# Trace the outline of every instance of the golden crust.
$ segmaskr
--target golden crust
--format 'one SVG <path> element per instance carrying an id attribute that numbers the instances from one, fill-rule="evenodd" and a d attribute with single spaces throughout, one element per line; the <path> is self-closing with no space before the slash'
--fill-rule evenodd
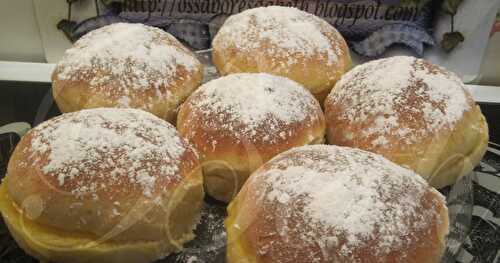
<path id="1" fill-rule="evenodd" d="M 286 238 L 275 235 L 277 229 L 281 227 L 282 221 L 277 215 L 279 213 L 276 207 L 264 206 L 259 205 L 256 200 L 248 197 L 259 190 L 244 186 L 237 198 L 230 205 L 228 209 L 229 216 L 226 220 L 226 226 L 228 234 L 227 263 L 253 263 L 316 262 L 321 263 L 332 262 L 331 258 L 341 258 L 341 253 L 337 251 L 327 251 L 328 257 L 321 257 L 324 251 L 317 245 L 306 244 L 299 233 L 289 232 Z M 383 260 L 378 257 L 376 249 L 369 247 L 360 248 L 355 251 L 355 257 L 361 259 L 355 262 L 400 262 L 403 254 L 407 263 L 440 263 L 445 247 L 445 237 L 448 232 L 448 210 L 443 206 L 439 212 L 439 216 L 433 219 L 433 223 L 429 225 L 428 231 L 421 231 L 412 233 L 417 237 L 417 241 L 410 246 L 401 251 L 396 251 L 387 256 Z M 293 218 L 288 221 L 289 227 L 308 228 L 308 224 L 299 218 Z M 429 204 L 436 199 L 435 194 L 429 192 L 422 201 Z M 259 248 L 265 246 L 270 248 L 266 254 L 262 255 L 258 254 Z M 319 256 L 312 259 L 311 255 Z M 350 261 L 337 261 L 341 263 Z M 292 249 L 289 244 L 294 244 Z"/>
<path id="2" fill-rule="evenodd" d="M 106 107 L 114 107 L 137 108 L 150 112 L 159 117 L 175 124 L 175 119 L 177 108 L 201 83 L 203 78 L 203 65 L 198 61 L 193 53 L 168 33 L 144 25 L 142 30 L 153 35 L 152 43 L 141 43 L 148 47 L 152 44 L 165 48 L 173 49 L 194 64 L 193 68 L 189 68 L 185 65 L 175 60 L 166 63 L 172 63 L 166 67 L 158 69 L 153 67 L 153 63 L 145 63 L 126 60 L 117 62 L 115 57 L 106 57 L 106 53 L 102 54 L 89 54 L 94 56 L 96 62 L 92 62 L 91 69 L 86 65 L 72 65 L 74 58 L 63 58 L 61 62 L 57 64 L 52 75 L 53 91 L 53 96 L 61 112 L 71 112 L 83 109 Z M 88 47 L 76 41 L 74 48 L 75 53 L 80 52 L 84 54 L 82 49 Z M 89 36 L 84 36 L 85 40 L 93 42 L 94 33 Z M 123 73 L 116 73 L 116 67 L 124 67 Z M 160 59 L 167 54 L 160 54 L 155 55 Z M 105 41 L 100 39 L 95 41 L 101 43 Z M 117 41 L 127 41 L 125 38 Z"/>
<path id="3" fill-rule="evenodd" d="M 62 182 L 57 170 L 47 170 L 51 153 L 56 150 L 54 145 L 49 143 L 40 145 L 36 140 L 50 138 L 45 136 L 66 120 L 75 122 L 73 128 L 68 127 L 67 133 L 78 132 L 94 113 L 105 119 L 103 127 L 109 127 L 110 132 L 118 126 L 121 132 L 131 128 L 128 123 L 114 122 L 107 118 L 113 114 L 129 114 L 134 118 L 141 118 L 148 134 L 142 133 L 146 130 L 132 130 L 135 135 L 145 138 L 157 133 L 176 134 L 174 127 L 150 114 L 138 110 L 114 109 L 96 109 L 66 114 L 50 120 L 27 133 L 21 140 L 14 151 L 9 162 L 6 178 L 2 185 L 5 190 L 0 211 L 5 212 L 6 204 L 15 208 L 10 214 L 11 231 L 15 231 L 18 240 L 29 247 L 25 249 L 34 256 L 54 253 L 66 259 L 58 262 L 68 262 L 68 258 L 89 252 L 89 256 L 101 254 L 114 259 L 121 252 L 134 258 L 134 253 L 145 253 L 156 259 L 182 248 L 182 244 L 194 237 L 192 231 L 198 219 L 203 199 L 203 180 L 197 154 L 187 142 L 179 137 L 179 143 L 184 149 L 178 160 L 170 159 L 152 150 L 136 160 L 139 167 L 157 166 L 157 170 L 150 170 L 148 177 L 152 182 L 150 192 L 146 193 L 140 183 L 131 179 L 141 180 L 139 174 L 135 174 L 134 170 L 124 170 L 128 175 L 114 176 L 108 164 L 114 163 L 116 169 L 134 165 L 126 160 L 123 153 L 116 152 L 119 146 L 115 148 L 108 143 L 108 153 L 93 156 L 91 163 L 87 163 L 84 170 L 74 174 L 66 174 Z M 28 221 L 36 225 L 36 229 L 49 237 L 42 246 L 37 245 L 36 237 L 30 237 L 29 231 L 20 230 L 17 224 L 18 220 Z M 104 244 L 91 248 L 69 248 L 59 252 L 58 243 L 67 238 L 71 242 L 83 242 L 87 240 Z M 65 170 L 82 169 L 82 161 L 63 164 Z M 177 167 L 173 176 L 164 172 L 161 167 Z M 150 137 L 153 144 L 166 144 L 171 142 L 159 141 Z M 68 149 L 75 147 L 69 139 Z M 102 124 L 90 123 L 93 128 Z M 160 124 L 157 131 L 150 130 Z M 130 148 L 131 152 L 140 150 Z M 85 134 L 77 138 L 86 138 Z M 77 239 L 72 241 L 72 235 Z M 134 144 L 127 144 L 133 148 Z"/>
<path id="4" fill-rule="evenodd" d="M 322 111 L 318 103 L 308 93 L 303 97 L 294 99 L 312 103 L 312 107 L 305 112 L 306 118 L 298 122 L 276 122 L 275 118 L 268 117 L 250 131 L 248 125 L 230 121 L 231 111 L 208 111 L 200 109 L 199 105 L 204 98 L 203 85 L 198 91 L 192 94 L 180 108 L 177 121 L 177 128 L 182 136 L 190 141 L 199 152 L 202 160 L 205 188 L 208 194 L 221 201 L 229 202 L 237 193 L 245 181 L 248 175 L 277 154 L 296 146 L 323 143 L 325 134 L 325 123 Z M 255 83 L 259 83 L 259 76 L 255 76 Z"/>
<path id="5" fill-rule="evenodd" d="M 57 67 L 52 76 L 53 90 L 53 96 L 60 110 L 65 113 L 86 109 L 104 107 L 121 107 L 119 100 L 125 95 L 118 92 L 113 92 L 114 88 L 113 80 L 117 80 L 118 78 L 113 79 L 105 86 L 89 90 L 89 80 L 100 75 L 108 75 L 104 72 L 96 72 L 94 76 L 82 75 L 82 78 L 77 80 L 61 80 L 57 78 L 58 71 Z M 175 123 L 177 108 L 189 95 L 193 91 L 200 85 L 203 77 L 203 69 L 201 63 L 195 72 L 189 72 L 183 69 L 179 69 L 176 77 L 168 83 L 170 84 L 158 87 L 163 94 L 171 93 L 172 95 L 167 99 L 161 99 L 153 88 L 146 90 L 139 91 L 133 90 L 128 96 L 130 101 L 128 103 L 129 107 L 141 109 L 150 112 L 159 117 L 172 123 Z"/>
<path id="6" fill-rule="evenodd" d="M 386 136 L 387 141 L 393 146 L 386 148 L 373 145 L 371 139 L 358 136 L 365 128 L 355 124 L 337 120 L 333 115 L 334 109 L 326 104 L 326 117 L 328 121 L 327 134 L 327 139 L 330 144 L 359 148 L 380 154 L 394 162 L 413 170 L 426 179 L 430 184 L 438 189 L 453 184 L 459 179 L 470 172 L 480 161 L 486 150 L 488 142 L 488 126 L 478 106 L 474 105 L 472 109 L 464 114 L 464 118 L 456 124 L 453 130 L 445 129 L 436 133 L 430 133 L 420 143 L 411 145 L 403 144 L 399 136 Z M 347 132 L 353 135 L 352 139 L 347 140 L 343 135 Z"/>
<path id="7" fill-rule="evenodd" d="M 30 255 L 44 262 L 73 263 L 107 262 L 114 263 L 147 263 L 162 258 L 166 255 L 179 250 L 179 243 L 184 243 L 192 239 L 192 235 L 185 235 L 176 240 L 177 243 L 161 241 L 135 241 L 117 242 L 108 240 L 91 235 L 82 233 L 65 231 L 39 224 L 32 220 L 20 210 L 15 207 L 14 203 L 7 193 L 5 183 L 0 186 L 0 208 L 4 221 L 13 237 L 21 248 Z"/>
<path id="8" fill-rule="evenodd" d="M 187 111 L 192 115 L 196 115 L 196 113 L 187 107 L 181 107 L 178 119 L 178 128 L 180 133 L 186 138 L 193 143 L 200 153 L 202 157 L 203 172 L 206 191 L 210 195 L 215 198 L 222 201 L 229 202 L 238 192 L 238 191 L 252 172 L 276 155 L 291 148 L 302 145 L 323 143 L 324 139 L 325 124 L 323 118 L 308 125 L 303 125 L 298 124 L 281 127 L 282 130 L 292 131 L 292 136 L 276 141 L 271 144 L 263 141 L 250 141 L 243 136 L 237 137 L 231 136 L 219 131 L 211 131 L 202 125 L 202 121 L 191 121 L 199 125 L 184 125 Z M 212 148 L 211 141 L 217 141 L 217 146 Z M 261 137 L 266 135 L 264 130 Z M 211 121 L 215 121 L 215 119 L 207 118 Z M 242 132 L 236 129 L 235 133 Z"/>
<path id="9" fill-rule="evenodd" d="M 402 134 L 390 131 L 382 131 L 366 136 L 366 131 L 372 130 L 381 114 L 373 110 L 369 112 L 357 111 L 357 116 L 366 115 L 365 119 L 359 118 L 352 120 L 346 117 L 346 112 L 352 109 L 353 103 L 348 100 L 340 100 L 336 94 L 337 88 L 342 89 L 348 93 L 351 89 L 353 97 L 358 89 L 352 89 L 350 85 L 357 85 L 350 82 L 346 82 L 335 88 L 326 100 L 324 106 L 327 125 L 327 140 L 329 144 L 359 148 L 380 154 L 392 161 L 415 171 L 427 180 L 434 187 L 441 188 L 454 183 L 460 178 L 471 171 L 480 161 L 486 150 L 488 142 L 488 126 L 483 115 L 470 94 L 458 84 L 454 87 L 462 93 L 465 98 L 466 106 L 461 118 L 450 124 L 434 129 L 428 128 L 434 124 L 431 119 L 422 112 L 415 111 L 414 109 L 421 109 L 426 104 L 432 104 L 436 111 L 450 106 L 437 104 L 421 94 L 421 88 L 427 84 L 420 82 L 411 83 L 406 92 L 395 100 L 402 101 L 394 106 L 395 113 L 386 115 L 397 120 L 399 129 L 409 131 Z M 416 64 L 423 63 L 419 66 L 427 69 L 429 73 L 452 77 L 452 73 L 427 62 L 417 60 Z M 376 143 L 382 136 L 385 143 Z M 357 71 L 356 74 L 364 74 Z M 443 117 L 442 123 L 446 122 Z M 376 101 L 376 97 L 371 98 Z"/>
<path id="10" fill-rule="evenodd" d="M 218 34 L 214 37 L 212 59 L 220 75 L 246 72 L 251 73 L 263 72 L 289 78 L 303 85 L 322 103 L 328 93 L 340 78 L 351 66 L 351 60 L 348 47 L 344 39 L 333 26 L 317 17 L 313 17 L 312 22 L 306 21 L 312 23 L 321 34 L 326 37 L 337 54 L 337 58 L 334 63 L 330 63 L 328 53 L 316 51 L 313 55 L 307 55 L 277 45 L 272 41 L 257 34 L 247 34 L 251 32 L 261 30 L 259 23 L 252 23 L 246 31 L 242 31 L 240 36 L 232 32 L 228 34 L 224 32 L 224 26 L 228 27 L 232 25 L 224 24 Z M 235 19 L 234 23 L 239 23 L 239 19 Z"/>
<path id="11" fill-rule="evenodd" d="M 448 233 L 448 211 L 442 197 L 438 192 L 427 186 L 422 197 L 419 201 L 418 209 L 413 214 L 406 214 L 404 221 L 410 227 L 406 234 L 405 245 L 388 253 L 381 251 L 379 240 L 372 239 L 350 251 L 348 255 L 342 252 L 342 246 L 325 247 L 327 238 L 331 238 L 336 245 L 343 238 L 335 232 L 327 232 L 311 223 L 310 218 L 303 217 L 303 212 L 308 202 L 306 196 L 296 199 L 292 199 L 285 204 L 280 201 L 269 202 L 263 201 L 267 192 L 265 185 L 265 176 L 257 176 L 264 174 L 271 169 L 287 169 L 279 164 L 277 160 L 273 159 L 254 173 L 228 207 L 228 216 L 225 223 L 228 236 L 227 257 L 227 263 L 243 263 L 326 262 L 378 262 L 439 263 L 445 248 L 445 238 Z M 287 156 L 288 164 L 292 166 L 301 164 L 304 159 L 308 158 L 306 151 L 297 150 L 294 152 L 290 151 L 279 155 L 281 161 Z M 427 225 L 423 228 L 416 227 L 421 220 L 420 215 L 432 210 L 432 216 L 425 219 Z M 324 160 L 315 156 L 313 160 L 319 164 Z M 324 203 L 325 209 L 329 205 Z M 313 240 L 312 244 L 306 240 Z M 368 174 L 361 176 L 372 176 Z"/>

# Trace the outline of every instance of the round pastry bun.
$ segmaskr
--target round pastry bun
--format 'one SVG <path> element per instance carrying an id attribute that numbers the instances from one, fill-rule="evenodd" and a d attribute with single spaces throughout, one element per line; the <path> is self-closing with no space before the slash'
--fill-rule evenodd
<path id="1" fill-rule="evenodd" d="M 14 238 L 27 253 L 41 260 L 53 262 L 151 262 L 181 249 L 183 244 L 194 238 L 193 229 L 198 222 L 204 194 L 201 169 L 196 152 L 188 142 L 180 137 L 173 126 L 149 113 L 135 109 L 115 109 L 99 108 L 64 114 L 46 121 L 30 131 L 23 137 L 13 153 L 8 166 L 8 173 L 1 186 L 0 197 L 0 210 Z"/>
<path id="2" fill-rule="evenodd" d="M 463 83 L 455 74 L 424 60 L 411 57 L 398 56 L 374 61 L 356 67 L 344 75 L 326 99 L 324 106 L 327 125 L 327 139 L 330 144 L 359 148 L 380 154 L 394 162 L 413 170 L 429 181 L 432 186 L 439 188 L 452 184 L 469 172 L 480 162 L 486 150 L 488 141 L 488 127 L 484 117 Z"/>
<path id="3" fill-rule="evenodd" d="M 321 103 L 343 73 L 349 69 L 351 61 L 347 44 L 338 31 L 327 22 L 313 15 L 295 8 L 275 6 L 250 9 L 229 17 L 224 23 L 212 41 L 213 53 L 213 62 L 221 75 L 243 72 L 263 72 L 286 77 L 296 81 L 306 87 Z"/>
<path id="4" fill-rule="evenodd" d="M 92 31 L 75 42 L 74 46 L 66 51 L 63 57 L 56 66 L 52 76 L 54 98 L 61 112 L 71 112 L 83 109 L 102 107 L 136 108 L 144 110 L 170 122 L 175 123 L 176 110 L 181 103 L 200 85 L 203 77 L 203 66 L 196 58 L 194 54 L 168 33 L 160 29 L 140 24 L 116 23 Z"/>
<path id="5" fill-rule="evenodd" d="M 324 118 L 320 105 L 310 93 L 299 84 L 286 78 L 263 73 L 241 73 L 226 76 L 206 83 L 193 93 L 180 108 L 177 121 L 177 127 L 181 135 L 191 141 L 200 153 L 203 170 L 205 189 L 208 194 L 219 200 L 227 202 L 231 200 L 242 186 L 248 176 L 262 164 L 277 154 L 293 147 L 324 142 L 325 125 Z"/>
<path id="6" fill-rule="evenodd" d="M 448 215 L 444 197 L 425 181 L 410 170 L 401 167 L 376 154 L 353 148 L 323 145 L 314 145 L 294 148 L 277 156 L 253 173 L 228 208 L 228 217 L 225 222 L 228 238 L 227 263 L 235 263 L 348 262 L 376 262 L 439 263 L 444 251 L 446 236 L 448 232 Z"/>

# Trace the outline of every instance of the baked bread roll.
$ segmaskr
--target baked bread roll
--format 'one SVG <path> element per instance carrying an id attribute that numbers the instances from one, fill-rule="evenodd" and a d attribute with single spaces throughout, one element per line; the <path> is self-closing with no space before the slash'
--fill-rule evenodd
<path id="1" fill-rule="evenodd" d="M 13 153 L 8 166 L 8 174 L 0 187 L 0 210 L 11 233 L 20 246 L 29 254 L 43 261 L 52 262 L 134 262 L 151 262 L 181 249 L 183 244 L 194 237 L 192 230 L 198 221 L 203 197 L 203 182 L 197 154 L 187 141 L 180 137 L 173 126 L 149 113 L 134 109 L 112 109 L 100 108 L 65 114 L 42 123 L 24 136 Z"/>
<path id="2" fill-rule="evenodd" d="M 445 248 L 445 239 L 448 232 L 448 215 L 444 197 L 413 172 L 397 165 L 378 155 L 358 149 L 323 145 L 316 145 L 294 148 L 277 156 L 253 173 L 228 208 L 228 217 L 225 222 L 228 237 L 227 258 L 229 263 L 281 263 L 374 262 L 439 263 Z"/>
<path id="3" fill-rule="evenodd" d="M 432 186 L 439 188 L 452 184 L 462 176 L 470 172 L 480 161 L 486 150 L 488 141 L 488 129 L 485 118 L 462 82 L 455 74 L 424 60 L 411 57 L 400 56 L 370 62 L 356 67 L 344 75 L 329 95 L 324 104 L 327 127 L 327 141 L 332 144 L 359 148 L 380 154 L 394 162 L 413 170 L 429 181 Z"/>
<path id="4" fill-rule="evenodd" d="M 221 75 L 243 72 L 263 72 L 286 77 L 296 81 L 306 87 L 321 103 L 343 73 L 347 71 L 351 63 L 348 47 L 345 41 L 335 28 L 325 21 L 313 15 L 295 8 L 274 6 L 250 9 L 232 16 L 227 19 L 214 38 L 212 43 L 213 51 L 213 62 Z"/>
<path id="5" fill-rule="evenodd" d="M 319 104 L 309 92 L 296 82 L 285 78 L 262 73 L 241 73 L 226 76 L 209 82 L 203 85 L 189 97 L 179 110 L 177 129 L 181 135 L 191 141 L 200 153 L 203 169 L 205 189 L 208 194 L 217 199 L 226 202 L 230 201 L 244 183 L 249 174 L 275 155 L 292 147 L 323 142 L 325 129 L 324 117 Z"/>
<path id="6" fill-rule="evenodd" d="M 175 123 L 176 109 L 201 83 L 203 76 L 203 66 L 192 53 L 170 34 L 160 29 L 140 24 L 115 23 L 90 32 L 77 41 L 72 48 L 68 49 L 61 60 L 56 66 L 52 75 L 54 99 L 62 112 L 71 112 L 83 109 L 102 107 L 137 108 L 150 112 L 163 119 Z"/>

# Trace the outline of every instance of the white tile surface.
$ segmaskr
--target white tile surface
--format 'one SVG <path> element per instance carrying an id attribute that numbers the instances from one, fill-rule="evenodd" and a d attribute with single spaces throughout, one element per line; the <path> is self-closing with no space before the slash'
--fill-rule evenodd
<path id="1" fill-rule="evenodd" d="M 56 64 L 40 63 L 22 62 L 18 62 L 0 61 L 0 81 L 13 81 L 36 82 L 51 82 L 50 78 L 55 65 Z"/>

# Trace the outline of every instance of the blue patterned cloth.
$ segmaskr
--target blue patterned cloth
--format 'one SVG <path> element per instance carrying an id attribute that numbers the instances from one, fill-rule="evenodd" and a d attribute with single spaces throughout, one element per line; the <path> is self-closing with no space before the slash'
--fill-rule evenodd
<path id="1" fill-rule="evenodd" d="M 81 22 L 70 32 L 71 38 L 76 40 L 80 37 L 89 32 L 98 28 L 111 24 L 120 22 L 137 23 L 141 23 L 152 26 L 158 27 L 168 32 L 189 47 L 196 50 L 208 49 L 211 44 L 211 38 L 214 37 L 210 35 L 209 26 L 210 24 L 191 19 L 172 19 L 165 17 L 148 17 L 143 13 L 124 13 L 119 15 L 113 14 L 108 14 L 87 19 Z"/>
<path id="2" fill-rule="evenodd" d="M 115 5 L 107 5 L 105 15 L 88 19 L 78 24 L 73 32 L 69 32 L 70 39 L 77 39 L 87 32 L 103 26 L 118 22 L 142 23 L 161 28 L 175 36 L 192 49 L 201 50 L 210 48 L 211 41 L 220 24 L 219 18 L 229 15 L 225 13 L 206 13 L 202 14 L 180 13 L 171 10 L 177 2 L 173 0 L 160 0 L 156 2 L 151 2 L 153 12 L 145 11 L 149 8 L 136 9 L 124 8 L 127 4 L 122 1 L 112 1 Z M 355 52 L 363 56 L 374 57 L 381 55 L 387 48 L 395 44 L 401 44 L 413 50 L 418 56 L 422 56 L 426 46 L 435 46 L 435 41 L 428 32 L 432 26 L 435 10 L 434 1 L 430 1 L 418 10 L 418 14 L 410 20 L 384 20 L 382 15 L 376 17 L 359 19 L 356 25 L 351 16 L 345 20 L 341 17 L 330 17 L 328 21 L 333 24 L 344 36 Z M 378 1 L 372 0 L 329 0 L 337 4 L 343 4 L 352 8 L 358 4 L 367 5 L 373 5 Z M 385 0 L 379 2 L 385 7 L 399 4 L 400 0 Z M 147 6 L 149 2 L 145 1 L 136 1 Z M 338 23 L 337 19 L 343 21 Z"/>
<path id="3" fill-rule="evenodd" d="M 426 31 L 421 28 L 404 24 L 393 24 L 391 25 L 387 25 L 372 33 L 370 36 L 363 40 L 358 42 L 351 42 L 353 49 L 359 54 L 370 57 L 375 57 L 381 55 L 389 47 L 395 44 L 402 44 L 412 49 L 419 56 L 423 55 L 425 45 L 434 46 L 435 42 L 433 38 Z"/>

